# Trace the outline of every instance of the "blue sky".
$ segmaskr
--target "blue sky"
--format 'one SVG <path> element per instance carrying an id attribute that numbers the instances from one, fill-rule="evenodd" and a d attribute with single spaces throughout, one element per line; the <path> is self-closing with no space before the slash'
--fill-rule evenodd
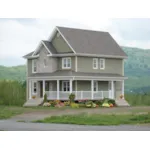
<path id="1" fill-rule="evenodd" d="M 77 19 L 70 18 L 60 19 L 56 18 L 56 19 L 52 18 L 46 19 L 18 19 L 14 18 L 0 19 L 0 65 L 11 66 L 23 64 L 25 64 L 25 60 L 21 57 L 24 55 L 36 49 L 37 46 L 41 39 L 42 40 L 47 40 L 55 26 L 64 26 L 80 28 L 85 28 L 95 30 L 108 31 L 114 38 L 117 42 L 119 44 L 125 46 L 139 47 L 140 48 L 150 49 L 150 19 L 100 19 L 90 17 L 82 19 L 75 18 Z"/>

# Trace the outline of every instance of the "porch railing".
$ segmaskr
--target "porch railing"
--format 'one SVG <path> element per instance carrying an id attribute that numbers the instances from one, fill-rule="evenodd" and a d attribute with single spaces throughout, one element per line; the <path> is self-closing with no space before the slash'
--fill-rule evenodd
<path id="1" fill-rule="evenodd" d="M 75 91 L 71 92 L 74 93 L 76 97 L 75 99 L 77 100 L 88 99 L 95 99 L 93 100 L 107 98 L 111 98 L 111 91 L 101 91 L 93 92 L 93 96 L 92 97 L 92 92 L 90 91 Z M 60 95 L 57 95 L 57 91 L 46 91 L 47 97 L 50 101 L 51 100 L 58 99 L 59 96 L 59 100 L 68 100 L 68 99 L 70 92 L 59 91 L 58 94 Z"/>

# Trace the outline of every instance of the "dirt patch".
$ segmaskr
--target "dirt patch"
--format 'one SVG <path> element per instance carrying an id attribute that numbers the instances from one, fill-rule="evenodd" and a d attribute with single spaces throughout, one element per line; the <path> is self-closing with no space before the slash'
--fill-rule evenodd
<path id="1" fill-rule="evenodd" d="M 43 119 L 47 117 L 54 116 L 66 115 L 79 114 L 83 113 L 94 114 L 134 114 L 144 114 L 150 112 L 150 107 L 118 107 L 114 108 L 87 108 L 71 109 L 72 108 L 65 109 L 49 109 L 37 110 L 26 112 L 23 114 L 12 117 L 10 120 L 16 120 L 14 121 L 22 120 L 26 122 L 29 122 L 35 120 Z"/>

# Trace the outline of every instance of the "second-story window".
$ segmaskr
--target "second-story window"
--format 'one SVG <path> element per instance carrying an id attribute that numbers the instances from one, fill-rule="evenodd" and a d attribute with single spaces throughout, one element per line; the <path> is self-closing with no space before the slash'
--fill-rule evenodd
<path id="1" fill-rule="evenodd" d="M 71 67 L 71 58 L 69 57 L 65 57 L 67 58 L 62 58 L 62 69 L 70 69 Z"/>
<path id="2" fill-rule="evenodd" d="M 100 69 L 105 69 L 105 59 L 100 59 Z"/>
<path id="3" fill-rule="evenodd" d="M 98 58 L 93 58 L 93 69 L 98 69 Z"/>
<path id="4" fill-rule="evenodd" d="M 38 60 L 34 59 L 32 61 L 32 73 L 36 73 L 37 71 L 37 61 Z"/>

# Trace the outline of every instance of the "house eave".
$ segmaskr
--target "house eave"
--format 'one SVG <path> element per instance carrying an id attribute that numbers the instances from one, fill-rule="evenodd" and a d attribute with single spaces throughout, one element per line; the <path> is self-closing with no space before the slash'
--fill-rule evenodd
<path id="1" fill-rule="evenodd" d="M 68 53 L 66 54 L 56 54 L 48 55 L 46 56 L 55 57 L 60 57 L 73 56 L 81 56 L 85 57 L 83 56 L 90 57 L 95 57 L 108 58 L 117 58 L 120 59 L 118 58 L 122 59 L 126 59 L 129 57 L 125 56 L 121 56 L 111 55 L 105 55 L 91 54 L 78 53 L 76 54 L 72 53 Z"/>

